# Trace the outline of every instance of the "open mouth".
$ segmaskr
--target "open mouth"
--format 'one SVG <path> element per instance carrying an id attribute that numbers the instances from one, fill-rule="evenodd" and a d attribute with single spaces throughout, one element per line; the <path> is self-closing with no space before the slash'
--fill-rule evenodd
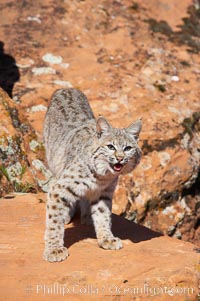
<path id="1" fill-rule="evenodd" d="M 120 172 L 123 167 L 123 165 L 119 163 L 118 163 L 114 165 L 113 168 L 116 172 Z"/>

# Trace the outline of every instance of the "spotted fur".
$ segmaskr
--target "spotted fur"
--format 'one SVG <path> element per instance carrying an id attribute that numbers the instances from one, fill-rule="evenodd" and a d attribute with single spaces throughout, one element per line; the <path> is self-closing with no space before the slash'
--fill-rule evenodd
<path id="1" fill-rule="evenodd" d="M 86 97 L 83 93 L 75 89 L 60 89 L 53 96 L 45 118 L 44 129 L 44 142 L 46 150 L 46 156 L 49 167 L 53 174 L 53 179 L 47 196 L 46 219 L 45 244 L 44 259 L 51 262 L 64 260 L 68 255 L 68 250 L 63 246 L 64 230 L 64 224 L 69 223 L 75 212 L 77 204 L 80 204 L 81 214 L 81 222 L 87 224 L 93 223 L 97 237 L 98 245 L 105 249 L 118 249 L 122 248 L 122 244 L 119 238 L 114 237 L 111 231 L 111 221 L 112 199 L 119 175 L 127 173 L 133 170 L 139 162 L 141 157 L 141 151 L 137 143 L 138 138 L 141 128 L 141 120 L 136 121 L 128 127 L 121 129 L 112 127 L 105 118 L 99 117 L 96 121 Z"/>

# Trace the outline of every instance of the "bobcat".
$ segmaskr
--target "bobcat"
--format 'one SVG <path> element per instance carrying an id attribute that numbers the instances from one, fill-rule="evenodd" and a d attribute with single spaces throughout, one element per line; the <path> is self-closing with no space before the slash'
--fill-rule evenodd
<path id="1" fill-rule="evenodd" d="M 68 255 L 68 251 L 64 244 L 64 224 L 69 223 L 74 214 L 77 203 L 80 205 L 81 213 L 81 223 L 88 224 L 93 223 L 97 237 L 98 245 L 105 249 L 118 249 L 122 248 L 121 240 L 113 235 L 111 231 L 111 221 L 112 199 L 119 175 L 131 172 L 139 162 L 141 157 L 141 151 L 137 143 L 138 137 L 142 126 L 141 119 L 135 122 L 126 128 L 113 128 L 105 118 L 100 116 L 96 121 L 86 96 L 77 89 L 62 89 L 55 92 L 46 114 L 44 125 L 44 141 L 48 165 L 54 176 L 49 189 L 46 211 L 46 220 L 45 243 L 44 259 L 51 262 L 64 260 Z"/>

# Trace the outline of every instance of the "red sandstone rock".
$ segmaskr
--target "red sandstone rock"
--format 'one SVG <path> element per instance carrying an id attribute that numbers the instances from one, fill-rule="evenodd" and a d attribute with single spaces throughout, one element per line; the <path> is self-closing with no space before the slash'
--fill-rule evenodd
<path id="1" fill-rule="evenodd" d="M 14 85 L 13 98 L 20 112 L 32 127 L 36 135 L 31 141 L 23 136 L 24 146 L 31 169 L 27 171 L 26 178 L 29 183 L 28 173 L 35 183 L 43 185 L 49 176 L 48 172 L 41 163 L 44 159 L 41 148 L 39 154 L 37 142 L 41 147 L 43 121 L 46 109 L 52 93 L 58 88 L 71 86 L 81 89 L 88 97 L 96 116 L 101 114 L 108 118 L 114 126 L 126 126 L 139 117 L 143 117 L 143 127 L 140 144 L 143 151 L 142 161 L 133 174 L 121 179 L 114 201 L 113 210 L 149 227 L 192 241 L 199 245 L 199 176 L 199 121 L 192 116 L 200 111 L 199 98 L 199 16 L 198 1 L 183 0 L 175 5 L 173 1 L 162 0 L 144 1 L 101 1 L 97 4 L 93 1 L 46 1 L 23 2 L 2 0 L 0 6 L 2 14 L 0 40 L 4 42 L 4 51 L 15 59 L 20 75 L 20 80 Z M 196 190 L 194 198 L 195 209 L 189 204 L 183 205 L 185 199 L 192 197 Z M 6 124 L 10 135 L 16 131 L 11 124 L 9 115 Z M 163 214 L 171 211 L 173 206 L 173 214 Z M 5 130 L 5 122 L 0 121 Z"/>
<path id="2" fill-rule="evenodd" d="M 1 116 L 0 123 L 0 182 L 1 185 L 0 190 L 0 196 L 5 195 L 5 193 L 10 191 L 23 192 L 27 192 L 36 191 L 46 183 L 50 174 L 46 169 L 44 165 L 44 148 L 41 141 L 40 142 L 33 128 L 32 128 L 20 107 L 11 100 L 7 95 L 7 94 L 0 89 L 0 112 Z"/>
<path id="3" fill-rule="evenodd" d="M 45 227 L 45 204 L 46 194 L 14 194 L 0 200 L 0 209 L 1 213 L 0 228 L 1 233 L 0 250 L 1 254 L 0 263 L 1 268 L 0 291 L 2 301 L 25 300 L 68 300 L 112 300 L 116 299 L 123 300 L 170 300 L 197 300 L 197 295 L 199 291 L 198 283 L 199 267 L 199 256 L 195 245 L 164 236 L 159 236 L 159 234 L 116 215 L 113 215 L 113 232 L 122 239 L 124 248 L 118 251 L 104 250 L 98 247 L 92 226 L 83 226 L 78 219 L 66 227 L 66 233 L 65 243 L 71 255 L 62 263 L 48 263 L 42 259 L 44 244 L 43 239 Z"/>

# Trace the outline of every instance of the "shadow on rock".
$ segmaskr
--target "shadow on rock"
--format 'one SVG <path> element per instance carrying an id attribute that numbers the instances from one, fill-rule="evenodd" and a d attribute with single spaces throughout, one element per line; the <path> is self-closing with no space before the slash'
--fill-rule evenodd
<path id="1" fill-rule="evenodd" d="M 183 18 L 183 24 L 177 27 L 181 29 L 177 31 L 173 31 L 167 22 L 162 20 L 163 21 L 157 21 L 152 18 L 145 21 L 149 23 L 150 30 L 151 30 L 156 33 L 157 32 L 161 33 L 169 37 L 169 40 L 173 42 L 178 45 L 184 45 L 188 46 L 188 51 L 195 53 L 198 53 L 200 50 L 200 0 L 198 0 L 198 6 L 196 7 L 193 5 L 189 6 L 187 10 L 189 17 Z"/>
<path id="2" fill-rule="evenodd" d="M 149 229 L 141 225 L 135 223 L 115 214 L 112 214 L 112 228 L 113 234 L 123 240 L 127 239 L 133 241 L 131 242 L 136 243 L 152 239 L 153 238 L 162 236 L 162 234 Z M 65 233 L 64 240 L 64 244 L 67 248 L 77 242 L 85 239 L 90 238 L 96 239 L 96 237 L 93 225 L 89 226 L 83 225 L 80 224 L 80 220 L 77 216 L 73 221 L 73 223 L 74 227 L 65 229 Z"/>
<path id="3" fill-rule="evenodd" d="M 8 93 L 8 94 L 12 99 L 12 93 L 14 85 L 19 79 L 20 78 L 20 74 L 17 65 L 16 67 L 16 62 L 14 58 L 4 52 L 4 43 L 0 41 L 0 88 L 1 86 L 3 90 Z"/>

